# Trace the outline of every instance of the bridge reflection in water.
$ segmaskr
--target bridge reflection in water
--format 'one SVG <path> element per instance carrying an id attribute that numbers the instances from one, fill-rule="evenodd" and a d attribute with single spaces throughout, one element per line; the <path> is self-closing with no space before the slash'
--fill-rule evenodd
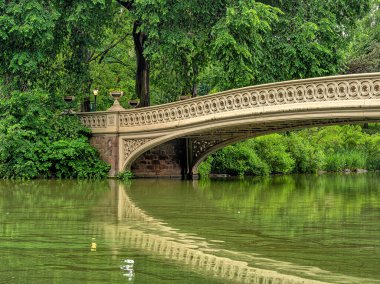
<path id="1" fill-rule="evenodd" d="M 118 244 L 143 250 L 151 254 L 165 258 L 182 266 L 187 266 L 196 272 L 205 273 L 211 277 L 238 283 L 282 284 L 305 283 L 329 283 L 304 278 L 266 269 L 252 267 L 248 262 L 242 261 L 242 259 L 251 259 L 270 263 L 273 268 L 290 268 L 290 271 L 303 271 L 302 275 L 323 276 L 318 279 L 327 279 L 336 283 L 362 283 L 366 280 L 328 272 L 315 267 L 299 267 L 289 263 L 260 258 L 252 255 L 248 256 L 243 253 L 217 249 L 213 248 L 213 244 L 209 243 L 204 239 L 192 235 L 179 232 L 163 223 L 148 215 L 141 209 L 137 207 L 127 194 L 124 185 L 115 181 L 111 181 L 111 198 L 107 200 L 108 204 L 102 204 L 96 210 L 105 220 L 93 223 L 93 233 L 104 238 L 107 243 Z M 107 209 L 107 214 L 100 212 L 103 208 Z M 222 253 L 230 256 L 217 256 Z M 117 218 L 118 222 L 109 222 Z"/>

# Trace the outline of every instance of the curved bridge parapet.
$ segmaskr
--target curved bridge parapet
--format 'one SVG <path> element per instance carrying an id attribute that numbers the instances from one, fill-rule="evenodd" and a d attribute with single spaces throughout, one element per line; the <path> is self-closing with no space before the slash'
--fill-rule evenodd
<path id="1" fill-rule="evenodd" d="M 197 161 L 190 161 L 191 167 L 200 162 L 209 152 L 229 144 L 246 138 L 273 132 L 291 129 L 323 125 L 376 121 L 380 120 L 380 73 L 348 75 L 325 77 L 290 81 L 247 87 L 158 106 L 115 112 L 79 113 L 82 123 L 91 129 L 94 135 L 104 135 L 117 134 L 119 139 L 118 148 L 119 154 L 118 169 L 129 169 L 134 161 L 145 152 L 159 145 L 175 139 L 190 139 L 185 145 L 193 144 L 198 146 L 189 154 L 190 158 Z"/>

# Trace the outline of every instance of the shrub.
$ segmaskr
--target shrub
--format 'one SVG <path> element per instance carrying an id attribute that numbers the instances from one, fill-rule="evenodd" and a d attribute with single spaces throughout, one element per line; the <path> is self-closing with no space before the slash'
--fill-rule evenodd
<path id="1" fill-rule="evenodd" d="M 298 132 L 295 132 L 290 134 L 287 138 L 287 143 L 288 151 L 291 156 L 295 162 L 293 172 L 298 173 L 313 173 L 322 168 L 325 161 L 325 156 L 322 150 L 317 145 L 313 145 L 306 137 L 300 136 Z"/>
<path id="2" fill-rule="evenodd" d="M 376 134 L 369 137 L 366 142 L 365 148 L 367 155 L 367 168 L 370 170 L 379 170 L 380 168 L 380 134 Z"/>
<path id="3" fill-rule="evenodd" d="M 207 179 L 209 176 L 211 172 L 212 166 L 213 158 L 214 157 L 210 156 L 200 164 L 198 168 L 198 173 L 201 179 Z"/>
<path id="4" fill-rule="evenodd" d="M 271 173 L 279 173 L 283 174 L 290 173 L 293 169 L 295 165 L 295 161 L 287 151 L 287 145 L 284 136 L 277 134 L 270 135 L 259 137 L 254 140 L 255 141 L 254 146 L 256 153 L 258 153 L 260 158 L 266 162 L 269 166 Z"/>
<path id="5" fill-rule="evenodd" d="M 367 155 L 365 152 L 356 150 L 354 151 L 350 151 L 345 153 L 346 161 L 346 168 L 352 170 L 363 169 L 367 168 Z"/>
<path id="6" fill-rule="evenodd" d="M 234 146 L 228 146 L 221 150 L 217 152 L 213 155 L 212 166 L 213 172 L 218 173 L 224 173 L 232 175 L 237 175 L 241 176 L 246 175 L 258 175 L 260 176 L 267 175 L 270 173 L 268 165 L 257 155 L 255 151 L 243 142 L 238 144 Z"/>
<path id="7" fill-rule="evenodd" d="M 123 171 L 125 172 L 120 172 L 117 176 L 117 178 L 124 181 L 128 181 L 134 178 L 134 176 L 132 172 L 130 171 Z"/>
<path id="8" fill-rule="evenodd" d="M 76 116 L 63 116 L 60 101 L 45 92 L 39 91 L 15 92 L 8 98 L 0 98 L 0 154 L 0 178 L 24 178 L 28 179 L 41 177 L 80 178 L 97 178 L 106 177 L 110 166 L 100 160 L 97 152 L 88 142 L 89 130 L 85 128 Z"/>
<path id="9" fill-rule="evenodd" d="M 326 163 L 324 169 L 324 170 L 329 171 L 335 172 L 344 170 L 346 166 L 346 161 L 345 156 L 341 153 L 332 153 L 326 156 Z"/>

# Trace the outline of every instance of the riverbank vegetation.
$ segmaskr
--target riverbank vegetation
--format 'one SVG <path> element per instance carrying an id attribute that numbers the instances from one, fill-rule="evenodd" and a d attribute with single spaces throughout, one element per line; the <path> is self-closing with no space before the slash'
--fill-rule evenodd
<path id="1" fill-rule="evenodd" d="M 248 140 L 222 149 L 213 154 L 202 163 L 199 169 L 201 176 L 205 177 L 211 173 L 243 176 L 248 175 L 263 176 L 271 174 L 314 173 L 321 171 L 333 172 L 346 171 L 380 170 L 380 129 L 379 125 L 375 124 L 363 127 L 358 125 L 332 126 L 328 127 L 306 129 L 283 134 L 273 134 Z"/>
<path id="2" fill-rule="evenodd" d="M 94 100 L 92 89 L 98 89 L 97 110 L 105 110 L 113 103 L 108 94 L 112 90 L 120 90 L 126 94 L 120 103 L 128 109 L 128 99 L 138 99 L 141 107 L 173 101 L 182 95 L 198 96 L 249 85 L 350 72 L 378 71 L 379 13 L 379 0 L 335 1 L 252 1 L 169 1 L 100 0 L 48 1 L 43 0 L 21 1 L 0 1 L 0 178 L 72 177 L 105 177 L 108 169 L 88 142 L 89 133 L 67 109 L 90 110 L 90 100 Z M 336 153 L 314 145 L 318 140 L 310 140 L 306 133 L 318 130 L 307 130 L 284 135 L 275 135 L 260 138 L 229 147 L 214 155 L 215 163 L 208 161 L 208 167 L 218 171 L 233 169 L 235 174 L 255 174 L 307 172 L 319 169 L 339 169 L 349 164 L 371 164 L 372 153 L 366 148 L 351 149 L 351 162 L 344 158 L 346 151 L 335 147 Z M 224 169 L 215 167 L 218 159 L 232 164 Z M 72 96 L 77 99 L 69 105 L 63 103 L 64 96 Z M 346 161 L 336 165 L 332 163 L 337 159 Z M 347 131 L 338 127 L 328 131 Z M 240 162 L 229 161 L 231 155 Z M 298 153 L 301 148 L 309 154 Z"/>
<path id="3" fill-rule="evenodd" d="M 87 143 L 91 132 L 81 124 L 76 117 L 53 111 L 61 108 L 59 104 L 64 104 L 46 92 L 38 91 L 30 92 L 14 92 L 7 100 L 0 100 L 0 177 L 7 178 L 20 178 L 24 179 L 37 178 L 99 178 L 106 177 L 109 167 L 106 163 L 100 160 L 97 151 Z"/>

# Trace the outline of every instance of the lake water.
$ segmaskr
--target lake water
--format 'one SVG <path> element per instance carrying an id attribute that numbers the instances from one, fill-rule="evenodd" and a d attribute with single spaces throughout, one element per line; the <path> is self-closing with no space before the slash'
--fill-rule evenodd
<path id="1" fill-rule="evenodd" d="M 288 176 L 261 179 L 198 181 L 158 180 L 135 180 L 125 183 L 112 180 L 100 181 L 0 181 L 0 283 L 273 283 L 380 283 L 380 174 L 342 175 Z"/>

